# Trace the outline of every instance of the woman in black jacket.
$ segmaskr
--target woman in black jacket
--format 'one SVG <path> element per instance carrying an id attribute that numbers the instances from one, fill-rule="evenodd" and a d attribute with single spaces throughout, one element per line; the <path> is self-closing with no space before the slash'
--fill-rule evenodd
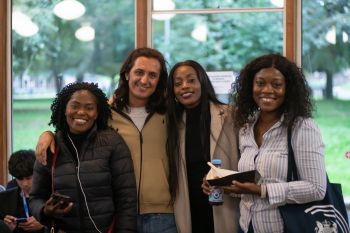
<path id="1" fill-rule="evenodd" d="M 30 206 L 33 214 L 42 223 L 68 233 L 79 232 L 136 232 L 136 188 L 132 162 L 129 150 L 122 138 L 113 130 L 107 127 L 107 122 L 111 115 L 105 94 L 100 90 L 96 84 L 88 83 L 74 83 L 66 86 L 57 95 L 51 107 L 52 113 L 50 124 L 54 126 L 56 130 L 55 139 L 58 145 L 55 155 L 50 156 L 46 166 L 36 162 L 34 172 Z M 51 196 L 53 192 L 69 196 L 71 200 L 67 202 L 62 199 L 56 199 Z"/>

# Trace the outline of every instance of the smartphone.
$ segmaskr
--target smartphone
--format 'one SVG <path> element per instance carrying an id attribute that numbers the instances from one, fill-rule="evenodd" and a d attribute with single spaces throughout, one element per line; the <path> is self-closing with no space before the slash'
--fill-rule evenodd
<path id="1" fill-rule="evenodd" d="M 16 218 L 16 222 L 19 223 L 26 222 L 27 220 L 27 218 Z"/>
<path id="2" fill-rule="evenodd" d="M 52 198 L 54 203 L 57 204 L 55 203 L 61 202 L 61 208 L 66 208 L 72 200 L 71 197 L 70 197 L 66 195 L 61 194 L 57 192 L 55 192 L 51 194 L 51 198 Z"/>

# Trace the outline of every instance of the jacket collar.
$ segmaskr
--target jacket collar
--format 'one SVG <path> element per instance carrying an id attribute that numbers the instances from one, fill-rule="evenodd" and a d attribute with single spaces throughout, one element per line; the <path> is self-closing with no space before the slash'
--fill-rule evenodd
<path id="1" fill-rule="evenodd" d="M 210 113 L 212 117 L 211 118 L 211 124 L 210 128 L 211 132 L 210 139 L 210 153 L 211 157 L 213 156 L 215 148 L 216 143 L 222 130 L 223 123 L 225 118 L 227 114 L 227 111 L 225 111 L 226 105 L 220 105 L 210 102 Z"/>

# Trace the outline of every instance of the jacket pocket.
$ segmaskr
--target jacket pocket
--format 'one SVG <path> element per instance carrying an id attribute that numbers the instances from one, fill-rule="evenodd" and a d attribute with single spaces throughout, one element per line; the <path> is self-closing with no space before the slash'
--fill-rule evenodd
<path id="1" fill-rule="evenodd" d="M 154 204 L 168 204 L 170 200 L 170 196 L 168 180 L 165 172 L 166 168 L 162 160 L 160 159 L 148 159 L 144 161 L 142 167 L 141 188 L 140 192 L 141 198 L 141 203 Z"/>

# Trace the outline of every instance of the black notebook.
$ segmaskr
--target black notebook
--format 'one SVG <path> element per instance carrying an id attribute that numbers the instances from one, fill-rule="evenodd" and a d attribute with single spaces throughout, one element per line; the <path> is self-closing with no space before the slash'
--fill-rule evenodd
<path id="1" fill-rule="evenodd" d="M 239 181 L 239 182 L 243 183 L 245 182 L 258 183 L 260 176 L 259 172 L 255 170 L 249 170 L 251 171 L 240 172 L 222 177 L 220 178 L 213 179 L 209 179 L 207 180 L 210 185 L 213 186 L 227 186 L 231 185 L 233 180 Z"/>

